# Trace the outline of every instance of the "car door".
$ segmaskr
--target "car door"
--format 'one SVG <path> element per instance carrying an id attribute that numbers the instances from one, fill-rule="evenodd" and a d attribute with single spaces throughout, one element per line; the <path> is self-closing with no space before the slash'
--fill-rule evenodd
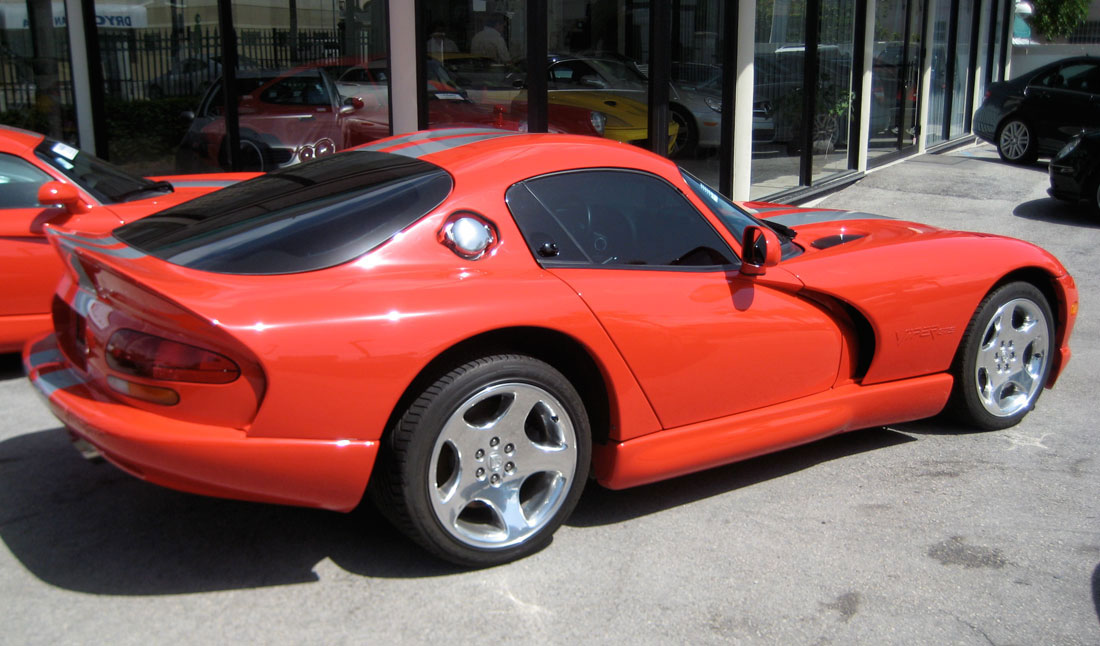
<path id="1" fill-rule="evenodd" d="M 507 191 L 508 204 L 539 264 L 572 287 L 596 315 L 631 368 L 665 428 L 723 417 L 827 390 L 835 383 L 840 362 L 841 336 L 837 325 L 823 310 L 798 296 L 796 280 L 774 285 L 739 275 L 737 257 L 708 222 L 674 186 L 657 176 L 635 171 L 610 169 L 557 173 L 520 182 Z"/>
<path id="2" fill-rule="evenodd" d="M 1083 129 L 1100 126 L 1100 63 L 1076 60 L 1068 62 L 1033 79 L 1026 89 L 1026 112 L 1035 124 L 1041 150 L 1054 151 Z"/>
<path id="3" fill-rule="evenodd" d="M 58 207 L 44 207 L 39 204 L 37 197 L 39 187 L 54 178 L 21 157 L 0 152 L 0 274 L 3 278 L 0 288 L 0 317 L 41 314 L 49 311 L 50 297 L 62 274 L 62 267 L 57 255 L 47 242 L 44 225 L 52 220 L 64 219 L 66 213 Z"/>

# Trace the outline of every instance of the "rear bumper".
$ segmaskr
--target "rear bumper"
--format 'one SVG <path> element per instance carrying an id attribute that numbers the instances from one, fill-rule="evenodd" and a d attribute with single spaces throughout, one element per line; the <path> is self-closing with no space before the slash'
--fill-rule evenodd
<path id="1" fill-rule="evenodd" d="M 102 456 L 131 475 L 163 486 L 202 495 L 348 511 L 359 505 L 379 447 L 376 441 L 310 440 L 252 437 L 238 429 L 184 422 L 126 405 L 87 386 L 82 375 L 60 352 L 54 334 L 29 341 L 22 352 L 26 374 L 53 412 L 73 434 L 94 446 Z"/>

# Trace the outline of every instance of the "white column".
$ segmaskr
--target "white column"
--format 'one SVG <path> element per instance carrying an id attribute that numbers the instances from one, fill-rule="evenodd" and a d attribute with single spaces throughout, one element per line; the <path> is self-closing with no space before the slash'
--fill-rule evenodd
<path id="1" fill-rule="evenodd" d="M 975 78 L 972 108 L 972 117 L 984 99 L 985 83 L 985 71 L 992 27 L 989 20 L 990 6 L 989 0 L 975 0 L 975 15 L 979 21 L 979 29 L 978 42 L 971 45 L 977 48 L 976 65 L 974 72 Z M 992 0 L 995 4 L 996 0 Z"/>
<path id="2" fill-rule="evenodd" d="M 858 147 L 858 160 L 857 170 L 866 172 L 867 168 L 868 149 L 870 133 L 872 93 L 873 89 L 872 73 L 874 54 L 874 33 L 876 10 L 876 0 L 866 0 L 867 5 L 863 47 L 863 70 L 854 72 L 860 76 L 855 77 L 861 85 L 860 98 L 861 96 L 860 113 L 861 119 L 858 125 L 859 140 Z"/>
<path id="3" fill-rule="evenodd" d="M 417 115 L 416 56 L 415 12 L 414 7 L 415 3 L 411 1 L 394 1 L 389 3 L 389 33 L 388 38 L 390 53 L 389 61 L 390 81 L 390 93 L 392 110 L 391 119 L 393 134 L 412 132 L 418 129 Z"/>
<path id="4" fill-rule="evenodd" d="M 920 135 L 917 139 L 917 153 L 922 153 L 927 149 L 928 109 L 930 101 L 931 83 L 932 47 L 933 32 L 937 1 L 942 2 L 951 0 L 929 0 L 922 18 L 925 23 L 919 27 L 923 30 L 922 42 L 924 51 L 924 58 L 921 64 L 922 69 L 921 80 L 918 123 L 920 128 Z"/>
<path id="5" fill-rule="evenodd" d="M 93 154 L 104 152 L 95 150 L 95 126 L 92 116 L 92 107 L 89 65 L 99 65 L 100 61 L 88 61 L 86 57 L 87 51 L 81 0 L 65 0 L 68 40 L 74 100 L 74 106 L 77 123 L 78 138 L 78 147 Z"/>
<path id="6" fill-rule="evenodd" d="M 738 27 L 735 78 L 735 92 L 736 100 L 734 115 L 733 159 L 732 200 L 748 200 L 750 194 L 752 159 L 752 109 L 754 101 L 754 74 L 753 65 L 755 46 L 755 16 L 756 2 L 743 0 L 736 4 L 738 12 Z"/>

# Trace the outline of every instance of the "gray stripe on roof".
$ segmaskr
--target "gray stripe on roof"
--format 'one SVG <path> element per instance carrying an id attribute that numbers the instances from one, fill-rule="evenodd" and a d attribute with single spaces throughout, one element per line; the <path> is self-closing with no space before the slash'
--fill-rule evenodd
<path id="1" fill-rule="evenodd" d="M 359 148 L 359 150 L 366 150 L 377 151 L 417 141 L 465 135 L 486 134 L 499 134 L 503 133 L 518 134 L 516 132 L 490 128 L 453 128 L 417 132 L 396 138 L 390 138 L 384 141 Z"/>
<path id="2" fill-rule="evenodd" d="M 886 216 L 855 211 L 811 211 L 792 213 L 766 218 L 770 221 L 793 227 L 815 223 L 836 221 L 870 219 L 894 219 Z"/>
<path id="3" fill-rule="evenodd" d="M 176 187 L 223 187 L 232 185 L 241 180 L 174 180 L 170 183 Z"/>
<path id="4" fill-rule="evenodd" d="M 496 131 L 491 134 L 484 134 L 462 137 L 453 137 L 442 140 L 433 140 L 392 151 L 393 154 L 416 158 L 426 155 L 494 138 L 517 134 L 513 132 Z"/>

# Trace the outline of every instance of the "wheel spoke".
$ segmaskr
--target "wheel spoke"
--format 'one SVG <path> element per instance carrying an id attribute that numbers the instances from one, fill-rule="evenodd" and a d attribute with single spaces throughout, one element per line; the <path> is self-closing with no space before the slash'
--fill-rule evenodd
<path id="1" fill-rule="evenodd" d="M 520 478 L 540 473 L 547 473 L 563 475 L 571 473 L 574 467 L 575 455 L 565 446 L 558 449 L 548 449 L 533 443 L 528 442 L 517 450 L 514 462 L 517 466 L 517 474 Z"/>
<path id="2" fill-rule="evenodd" d="M 531 526 L 527 518 L 524 514 L 520 499 L 520 487 L 523 482 L 517 479 L 497 487 L 489 487 L 483 493 L 482 501 L 486 503 L 493 512 L 505 533 L 504 541 L 509 541 L 522 536 L 530 530 Z"/>

